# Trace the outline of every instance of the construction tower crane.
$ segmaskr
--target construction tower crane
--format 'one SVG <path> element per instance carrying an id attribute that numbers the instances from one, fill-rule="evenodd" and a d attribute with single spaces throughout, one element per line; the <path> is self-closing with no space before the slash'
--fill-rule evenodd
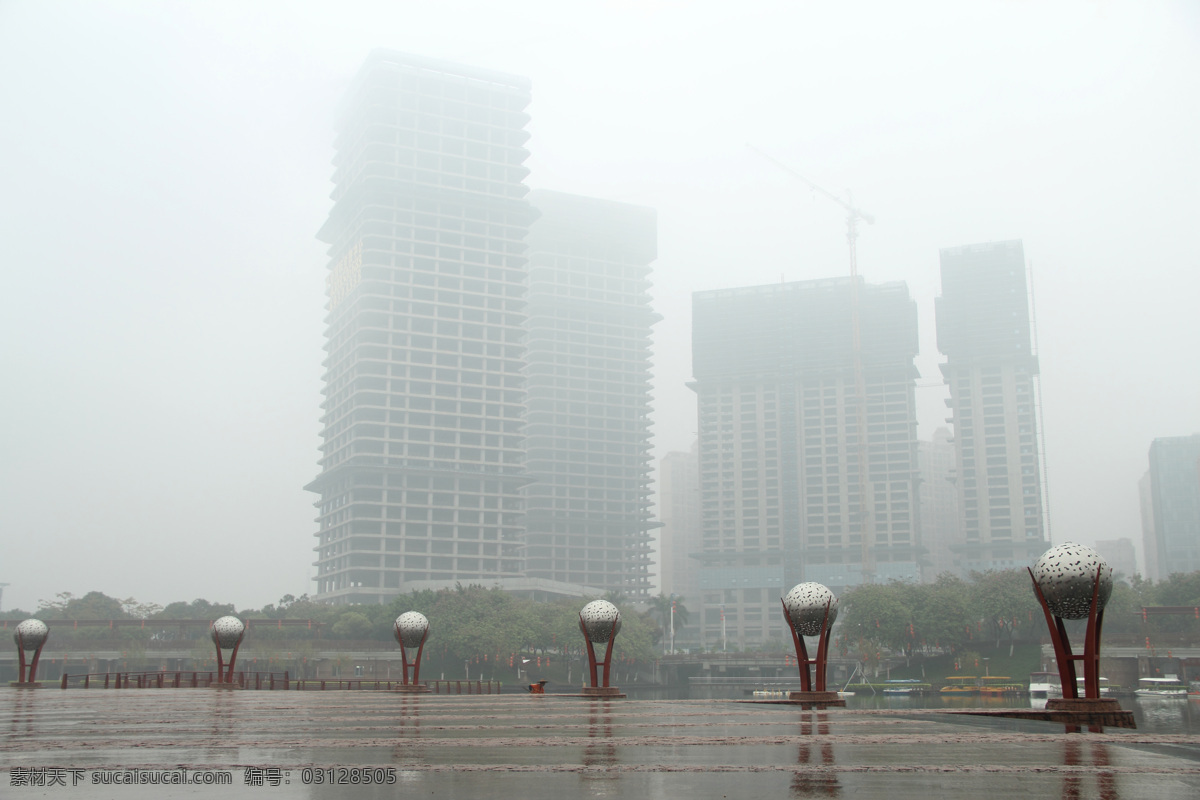
<path id="1" fill-rule="evenodd" d="M 859 221 L 874 224 L 874 216 L 857 207 L 849 190 L 846 191 L 846 200 L 819 186 L 779 160 L 748 144 L 749 149 L 778 167 L 810 188 L 835 202 L 846 211 L 846 234 L 849 250 L 851 289 L 852 354 L 854 387 L 855 427 L 858 465 L 857 478 L 859 517 L 859 533 L 861 541 L 861 583 L 873 583 L 875 570 L 873 512 L 875 504 L 874 485 L 869 476 L 866 416 L 866 391 L 862 359 L 860 309 L 860 290 L 858 277 L 856 247 Z"/>
<path id="2" fill-rule="evenodd" d="M 860 220 L 869 224 L 874 224 L 874 216 L 855 206 L 851 192 L 846 190 L 847 199 L 844 200 L 831 192 L 817 185 L 782 162 L 767 154 L 752 145 L 746 145 L 755 153 L 774 164 L 778 167 L 803 183 L 812 190 L 821 194 L 841 206 L 847 213 L 846 221 L 850 258 L 850 273 L 853 279 L 857 277 L 856 241 L 858 234 L 858 224 Z"/>

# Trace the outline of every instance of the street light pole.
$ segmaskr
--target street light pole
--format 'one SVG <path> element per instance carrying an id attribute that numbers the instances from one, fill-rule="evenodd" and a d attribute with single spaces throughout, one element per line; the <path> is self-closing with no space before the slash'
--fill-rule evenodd
<path id="1" fill-rule="evenodd" d="M 726 634 L 726 625 L 724 604 L 722 602 L 721 607 L 721 616 L 722 638 L 722 652 L 726 652 L 726 645 L 727 641 Z"/>

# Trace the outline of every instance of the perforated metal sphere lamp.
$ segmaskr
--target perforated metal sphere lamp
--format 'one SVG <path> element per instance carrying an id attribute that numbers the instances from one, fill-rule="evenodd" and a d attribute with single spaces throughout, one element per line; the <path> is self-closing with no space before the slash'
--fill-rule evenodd
<path id="1" fill-rule="evenodd" d="M 1065 701 L 1079 700 L 1075 662 L 1083 661 L 1084 699 L 1100 701 L 1099 668 L 1100 640 L 1105 608 L 1113 589 L 1112 570 L 1093 548 L 1074 543 L 1065 543 L 1047 550 L 1029 570 L 1035 593 L 1044 612 L 1053 645 Z M 1073 653 L 1063 620 L 1086 620 L 1083 655 Z"/>
<path id="2" fill-rule="evenodd" d="M 35 618 L 29 618 L 19 623 L 14 630 L 13 639 L 18 648 L 19 662 L 18 681 L 13 685 L 18 686 L 36 686 L 36 674 L 42 650 L 48 638 L 49 628 L 44 622 Z M 31 662 L 27 662 L 26 652 L 31 649 L 33 653 Z"/>
<path id="3" fill-rule="evenodd" d="M 393 631 L 401 650 L 403 678 L 400 690 L 409 692 L 429 690 L 419 683 L 419 673 L 424 644 L 428 638 L 430 626 L 427 618 L 419 612 L 409 611 L 402 614 L 394 620 Z M 416 653 L 410 663 L 409 654 L 414 647 Z M 409 675 L 411 665 L 411 681 Z"/>
<path id="4" fill-rule="evenodd" d="M 612 656 L 615 639 L 621 628 L 621 615 L 616 606 L 606 600 L 596 600 L 589 603 L 580 611 L 579 618 L 580 629 L 585 638 L 589 663 L 590 686 L 584 688 L 584 696 L 621 696 L 616 688 L 610 686 L 610 672 Z M 594 644 L 606 644 L 605 654 L 602 661 L 597 659 Z M 602 680 L 600 676 L 600 668 L 602 668 Z"/>
<path id="5" fill-rule="evenodd" d="M 210 625 L 210 637 L 215 646 L 218 666 L 218 682 L 213 685 L 229 686 L 233 685 L 234 669 L 238 650 L 244 638 L 246 630 L 245 624 L 235 616 L 228 615 L 219 618 Z M 223 653 L 227 649 L 232 651 L 227 664 L 225 663 Z"/>
<path id="6" fill-rule="evenodd" d="M 841 702 L 836 693 L 827 692 L 827 667 L 830 632 L 837 617 L 838 599 L 825 585 L 813 582 L 805 582 L 796 585 L 781 599 L 785 618 L 794 643 L 801 681 L 801 696 L 792 699 L 805 699 L 823 702 Z M 818 643 L 815 657 L 810 659 L 804 636 L 818 636 Z M 815 677 L 810 669 L 815 667 Z"/>

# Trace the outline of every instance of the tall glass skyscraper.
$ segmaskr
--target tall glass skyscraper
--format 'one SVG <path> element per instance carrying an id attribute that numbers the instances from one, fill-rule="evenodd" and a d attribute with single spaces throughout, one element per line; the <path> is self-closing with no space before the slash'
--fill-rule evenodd
<path id="1" fill-rule="evenodd" d="M 479 581 L 522 574 L 525 405 L 526 240 L 534 215 L 524 183 L 530 84 L 524 78 L 391 52 L 374 52 L 348 91 L 337 125 L 333 207 L 318 237 L 329 244 L 328 304 L 320 474 L 307 488 L 318 494 L 317 596 L 336 603 L 381 602 L 414 585 Z"/>
<path id="2" fill-rule="evenodd" d="M 1152 526 L 1148 534 L 1153 540 L 1153 547 L 1147 547 L 1147 558 L 1155 557 L 1157 574 L 1162 580 L 1174 573 L 1188 573 L 1200 570 L 1200 433 L 1189 436 L 1157 438 L 1152 442 L 1149 453 L 1150 496 L 1152 513 Z"/>

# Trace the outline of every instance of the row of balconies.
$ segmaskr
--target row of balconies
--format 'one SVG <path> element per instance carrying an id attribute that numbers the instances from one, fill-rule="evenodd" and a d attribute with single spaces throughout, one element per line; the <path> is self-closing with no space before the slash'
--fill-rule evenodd
<path id="1" fill-rule="evenodd" d="M 530 135 L 519 122 L 522 118 L 503 118 L 503 125 L 494 120 L 468 120 L 465 115 L 423 114 L 419 116 L 413 108 L 400 108 L 380 102 L 354 106 L 339 126 L 334 139 L 335 154 L 332 163 L 340 172 L 357 157 L 374 146 L 401 145 L 425 152 L 470 157 L 486 161 L 522 164 L 529 154 L 524 147 Z M 437 123 L 438 131 L 429 130 L 433 123 Z"/>

